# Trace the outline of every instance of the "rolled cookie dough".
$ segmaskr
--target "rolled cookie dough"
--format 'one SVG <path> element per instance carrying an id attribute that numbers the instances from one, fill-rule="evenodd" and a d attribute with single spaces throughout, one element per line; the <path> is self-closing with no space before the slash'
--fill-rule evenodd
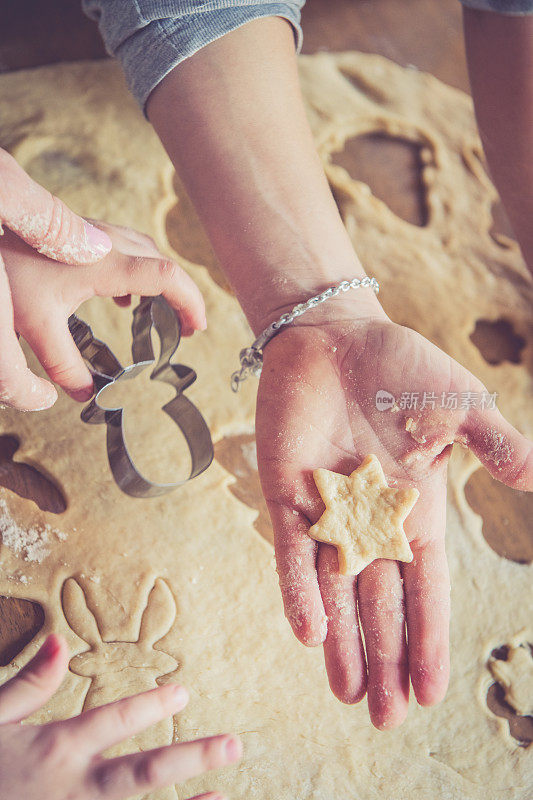
<path id="1" fill-rule="evenodd" d="M 49 531 L 41 564 L 3 543 L 0 548 L 0 592 L 40 603 L 46 612 L 43 630 L 0 674 L 5 681 L 33 655 L 48 631 L 65 634 L 74 657 L 62 687 L 35 717 L 41 723 L 75 714 L 84 707 L 174 679 L 188 686 L 192 698 L 187 709 L 171 723 L 153 727 L 121 750 L 153 747 L 232 729 L 242 736 L 246 754 L 241 764 L 169 790 L 156 790 L 149 800 L 185 798 L 215 789 L 237 800 L 445 800 L 530 800 L 533 781 L 533 748 L 518 747 L 505 721 L 488 711 L 485 692 L 494 679 L 487 666 L 491 651 L 531 624 L 533 567 L 496 556 L 481 534 L 481 520 L 466 503 L 462 487 L 479 463 L 459 449 L 450 463 L 447 546 L 452 581 L 451 684 L 445 701 L 433 708 L 419 708 L 413 699 L 405 725 L 385 734 L 371 728 L 365 702 L 346 708 L 329 691 L 320 650 L 299 646 L 284 618 L 270 544 L 254 529 L 260 499 L 237 500 L 235 476 L 217 460 L 206 473 L 171 495 L 145 502 L 122 495 L 109 477 L 103 429 L 80 422 L 80 407 L 61 393 L 57 405 L 42 414 L 0 413 L 0 433 L 19 437 L 17 461 L 34 465 L 60 488 L 67 501 L 66 512 L 57 516 L 2 488 L 8 513 L 23 531 Z M 469 338 L 477 317 L 508 316 L 528 344 L 524 363 L 531 363 L 531 284 L 515 246 L 501 247 L 488 234 L 490 207 L 495 195 L 472 148 L 479 148 L 470 99 L 430 77 L 370 55 L 352 53 L 300 59 L 305 97 L 317 145 L 360 255 L 380 281 L 387 310 L 396 321 L 405 321 L 457 357 L 500 394 L 498 404 L 514 424 L 532 433 L 531 374 L 523 364 L 487 365 Z M 167 238 L 166 220 L 171 207 L 186 231 L 198 224 L 172 192 L 172 168 L 157 139 L 129 95 L 117 64 L 102 60 L 0 75 L 0 145 L 11 151 L 26 170 L 80 213 L 137 228 L 154 237 L 160 248 L 176 257 Z M 251 336 L 236 301 L 216 285 L 202 265 L 210 264 L 199 246 L 195 265 L 177 256 L 201 287 L 207 303 L 208 330 L 180 344 L 179 360 L 194 367 L 199 378 L 187 393 L 207 418 L 216 440 L 225 435 L 236 440 L 252 429 L 254 384 L 248 380 L 236 397 L 227 381 L 238 353 Z M 330 164 L 330 154 L 352 135 L 385 128 L 388 133 L 424 142 L 435 158 L 425 172 L 431 209 L 429 226 L 420 229 L 395 217 L 366 187 Z M 125 363 L 129 362 L 129 312 L 98 299 L 82 313 Z M 146 420 L 145 442 L 164 441 L 161 411 Z M 165 474 L 174 470 L 171 442 L 153 448 Z M 115 668 L 91 675 L 95 655 L 105 647 Z M 412 291 L 413 265 L 419 264 L 417 291 Z M 150 655 L 138 669 L 139 653 Z"/>

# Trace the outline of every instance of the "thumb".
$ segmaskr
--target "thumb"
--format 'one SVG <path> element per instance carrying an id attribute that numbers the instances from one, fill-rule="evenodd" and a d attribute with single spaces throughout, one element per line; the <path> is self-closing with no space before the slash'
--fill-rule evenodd
<path id="1" fill-rule="evenodd" d="M 71 211 L 64 203 L 30 178 L 10 154 L 0 148 L 0 223 L 4 224 L 36 250 L 49 258 L 71 265 L 89 265 L 101 260 L 113 247 L 108 235 Z"/>
<path id="2" fill-rule="evenodd" d="M 516 430 L 502 415 L 496 408 L 493 409 L 470 409 L 460 432 L 466 439 L 466 443 L 493 477 L 512 488 L 523 491 L 533 491 L 533 443 Z"/>
<path id="3" fill-rule="evenodd" d="M 34 658 L 13 678 L 0 687 L 0 724 L 19 722 L 26 717 L 43 706 L 52 696 L 60 685 L 67 670 L 68 658 L 68 653 L 65 640 L 55 634 L 50 634 Z"/>

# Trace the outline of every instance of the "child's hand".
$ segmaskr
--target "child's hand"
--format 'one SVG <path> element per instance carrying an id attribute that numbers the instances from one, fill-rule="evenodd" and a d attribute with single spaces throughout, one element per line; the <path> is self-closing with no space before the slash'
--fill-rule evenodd
<path id="1" fill-rule="evenodd" d="M 453 441 L 468 445 L 495 478 L 518 490 L 533 490 L 533 446 L 494 409 L 479 409 L 483 385 L 463 367 L 415 332 L 382 318 L 354 321 L 343 319 L 312 326 L 303 321 L 282 331 L 266 346 L 259 390 L 256 429 L 260 478 L 274 526 L 277 563 L 286 614 L 297 637 L 306 645 L 324 644 L 326 666 L 332 691 L 345 703 L 359 702 L 367 691 L 371 720 L 377 728 L 390 728 L 402 723 L 407 711 L 410 676 L 418 703 L 429 706 L 440 701 L 446 692 L 449 673 L 448 635 L 450 588 L 444 543 L 445 525 L 446 468 Z M 404 525 L 415 559 L 409 564 L 377 559 L 355 578 L 338 574 L 336 548 L 310 540 L 306 532 L 324 510 L 311 471 L 319 466 L 348 475 L 369 452 L 377 455 L 394 486 L 417 486 L 421 496 Z M 380 388 L 400 399 L 403 392 L 419 394 L 419 410 L 378 411 L 374 397 Z M 442 393 L 457 392 L 458 409 L 440 408 Z M 478 408 L 461 409 L 462 392 L 476 392 Z M 436 401 L 420 411 L 424 392 Z"/>
<path id="2" fill-rule="evenodd" d="M 59 636 L 51 635 L 35 658 L 15 677 L 0 688 L 0 797 L 33 800 L 117 800 L 139 794 L 143 795 L 157 788 L 178 782 L 237 761 L 241 755 L 241 744 L 238 738 L 230 735 L 222 735 L 110 759 L 100 756 L 103 751 L 184 708 L 188 699 L 186 690 L 173 683 L 84 713 L 74 718 L 39 726 L 20 725 L 20 721 L 44 705 L 58 688 L 67 670 L 68 655 L 65 643 Z M 202 794 L 202 800 L 224 800 L 219 793 Z"/>
<path id="3" fill-rule="evenodd" d="M 205 308 L 200 292 L 190 277 L 174 262 L 161 256 L 150 238 L 125 228 L 98 223 L 113 244 L 111 252 L 93 265 L 72 267 L 41 255 L 8 230 L 0 240 L 0 402 L 23 410 L 37 410 L 50 407 L 57 397 L 56 390 L 50 382 L 36 376 L 28 369 L 16 335 L 24 336 L 50 377 L 74 398 L 83 401 L 89 399 L 93 392 L 92 378 L 70 335 L 67 324 L 68 317 L 86 300 L 96 295 L 119 298 L 119 303 L 128 302 L 129 294 L 150 295 L 163 294 L 180 316 L 184 336 L 205 327 Z"/>

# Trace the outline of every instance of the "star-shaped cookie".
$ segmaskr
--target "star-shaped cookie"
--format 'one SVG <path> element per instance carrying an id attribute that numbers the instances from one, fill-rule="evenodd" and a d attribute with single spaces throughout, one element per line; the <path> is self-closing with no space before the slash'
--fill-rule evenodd
<path id="1" fill-rule="evenodd" d="M 413 556 L 402 525 L 418 498 L 420 492 L 415 488 L 395 489 L 388 486 L 382 467 L 377 457 L 371 454 L 367 456 L 358 468 L 348 476 L 320 468 L 313 472 L 315 482 L 326 508 L 319 520 L 309 529 L 309 535 L 316 540 L 334 545 L 337 549 L 341 574 L 357 575 L 375 559 L 382 558 L 411 562 Z"/>

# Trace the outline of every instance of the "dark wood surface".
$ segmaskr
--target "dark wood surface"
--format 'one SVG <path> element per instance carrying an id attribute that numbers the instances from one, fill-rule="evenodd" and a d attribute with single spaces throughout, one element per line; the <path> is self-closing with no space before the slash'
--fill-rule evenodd
<path id="1" fill-rule="evenodd" d="M 460 4 L 454 0 L 308 0 L 303 12 L 304 54 L 324 50 L 336 51 L 353 49 L 381 54 L 405 66 L 412 65 L 431 73 L 452 86 L 468 91 L 468 80 L 463 46 Z M 0 71 L 6 71 L 65 61 L 106 57 L 96 25 L 84 17 L 76 0 L 52 0 L 45 4 L 38 0 L 0 1 Z M 418 154 L 409 143 L 388 142 L 376 137 L 361 137 L 336 158 L 356 178 L 364 181 L 401 216 L 417 224 L 423 224 L 425 212 L 419 189 Z M 481 469 L 470 481 L 466 492 L 468 501 L 483 518 L 483 532 L 490 545 L 502 556 L 521 562 L 533 561 L 533 539 L 528 525 L 533 515 L 533 498 L 501 487 Z M 34 604 L 0 597 L 0 664 L 5 664 L 34 636 L 42 624 L 42 610 Z M 61 512 L 62 498 L 55 496 L 30 467 L 16 466 L 12 463 L 14 441 L 0 436 L 0 484 L 23 495 L 32 497 L 44 508 Z M 512 712 L 493 690 L 490 703 L 496 712 L 511 719 L 516 738 L 533 739 L 513 718 Z M 506 337 L 513 333 L 499 332 L 502 353 L 517 350 Z M 507 224 L 503 215 L 495 222 L 500 229 L 507 230 Z M 221 450 L 221 461 L 228 456 Z M 479 347 L 485 340 L 482 333 Z"/>

